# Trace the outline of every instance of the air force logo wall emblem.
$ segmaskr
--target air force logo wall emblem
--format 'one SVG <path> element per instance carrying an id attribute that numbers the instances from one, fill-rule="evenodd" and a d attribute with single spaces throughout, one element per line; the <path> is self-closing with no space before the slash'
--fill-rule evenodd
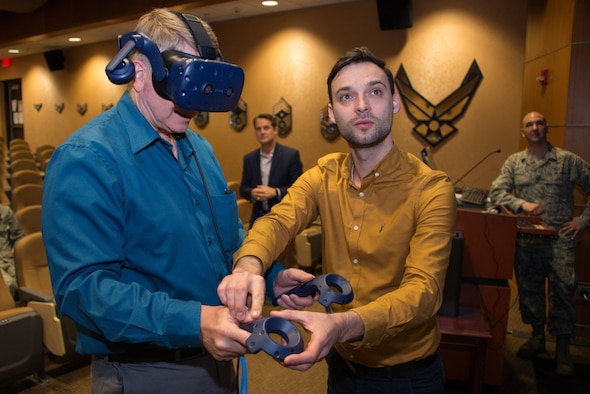
<path id="1" fill-rule="evenodd" d="M 434 105 L 412 87 L 411 83 L 403 66 L 401 64 L 396 76 L 396 84 L 407 114 L 416 124 L 413 130 L 434 147 L 457 130 L 453 123 L 464 115 L 479 85 L 483 79 L 483 75 L 475 60 L 474 60 L 463 81 L 459 88 L 438 104 Z"/>

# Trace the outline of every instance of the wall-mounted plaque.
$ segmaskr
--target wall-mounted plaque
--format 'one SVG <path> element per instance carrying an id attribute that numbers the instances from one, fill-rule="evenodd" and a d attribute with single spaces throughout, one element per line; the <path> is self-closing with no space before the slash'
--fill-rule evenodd
<path id="1" fill-rule="evenodd" d="M 77 111 L 82 117 L 87 111 L 87 105 L 86 103 L 84 104 L 77 104 Z"/>
<path id="2" fill-rule="evenodd" d="M 199 112 L 197 116 L 194 119 L 195 123 L 199 129 L 203 129 L 208 123 L 209 119 L 209 113 L 207 112 Z"/>
<path id="3" fill-rule="evenodd" d="M 282 97 L 273 107 L 273 114 L 278 120 L 278 134 L 283 137 L 287 135 L 291 131 L 292 127 L 292 108 L 290 104 Z"/>
<path id="4" fill-rule="evenodd" d="M 230 125 L 234 130 L 239 131 L 243 130 L 246 124 L 247 120 L 247 104 L 241 97 L 238 103 L 234 109 L 230 113 L 230 117 L 229 121 Z"/>

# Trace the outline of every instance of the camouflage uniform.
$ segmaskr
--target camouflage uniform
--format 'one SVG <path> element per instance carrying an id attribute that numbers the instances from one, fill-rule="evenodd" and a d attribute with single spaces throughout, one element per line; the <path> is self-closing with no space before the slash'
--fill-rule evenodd
<path id="1" fill-rule="evenodd" d="M 527 149 L 512 155 L 505 161 L 498 177 L 494 180 L 490 194 L 493 204 L 503 205 L 517 213 L 524 213 L 520 208 L 525 201 L 539 203 L 544 211 L 540 218 L 556 230 L 573 218 L 573 185 L 579 185 L 584 191 L 586 196 L 590 197 L 590 165 L 575 154 L 549 145 L 549 150 L 541 160 L 530 154 Z M 575 288 L 575 249 L 580 237 L 573 240 L 560 234 L 557 240 L 533 238 L 518 238 L 515 259 L 515 272 L 519 293 L 522 321 L 533 326 L 547 324 L 546 311 L 545 278 L 549 280 L 549 330 L 552 335 L 572 335 L 576 317 L 573 295 Z M 584 213 L 575 219 L 584 229 L 590 226 L 590 198 L 588 198 Z"/>
<path id="2" fill-rule="evenodd" d="M 9 206 L 0 203 L 0 271 L 4 280 L 12 295 L 14 295 L 17 287 L 17 283 L 14 258 L 13 255 L 13 248 L 17 241 L 25 235 L 12 210 Z"/>

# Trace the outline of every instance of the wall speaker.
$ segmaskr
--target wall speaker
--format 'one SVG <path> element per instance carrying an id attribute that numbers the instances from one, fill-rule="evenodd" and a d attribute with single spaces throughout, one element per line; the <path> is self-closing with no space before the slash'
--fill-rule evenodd
<path id="1" fill-rule="evenodd" d="M 65 65 L 65 56 L 62 50 L 53 50 L 44 52 L 45 59 L 47 63 L 48 67 L 50 71 L 55 71 L 64 69 Z"/>
<path id="2" fill-rule="evenodd" d="M 377 0 L 377 6 L 380 28 L 382 30 L 387 30 L 404 29 L 412 27 L 413 22 L 412 19 L 412 0 Z"/>

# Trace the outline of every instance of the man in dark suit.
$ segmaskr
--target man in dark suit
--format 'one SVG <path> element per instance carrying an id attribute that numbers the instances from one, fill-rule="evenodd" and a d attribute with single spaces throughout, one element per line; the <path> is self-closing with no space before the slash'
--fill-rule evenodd
<path id="1" fill-rule="evenodd" d="M 256 136 L 261 147 L 245 155 L 243 162 L 243 170 L 240 188 L 240 196 L 253 202 L 252 215 L 250 221 L 250 228 L 256 219 L 269 212 L 272 207 L 280 201 L 294 181 L 302 174 L 303 167 L 298 150 L 283 145 L 277 144 L 278 127 L 276 118 L 269 114 L 259 114 L 253 121 Z"/>

